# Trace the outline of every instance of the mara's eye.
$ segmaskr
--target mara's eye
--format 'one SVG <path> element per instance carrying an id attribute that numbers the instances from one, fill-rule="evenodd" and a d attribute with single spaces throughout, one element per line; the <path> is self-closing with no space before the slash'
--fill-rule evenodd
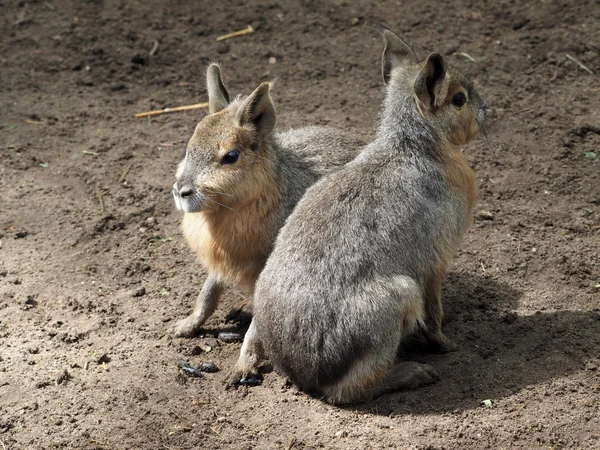
<path id="1" fill-rule="evenodd" d="M 452 99 L 452 104 L 457 107 L 461 107 L 467 102 L 467 98 L 463 92 L 457 92 Z"/>
<path id="2" fill-rule="evenodd" d="M 237 150 L 232 150 L 226 154 L 222 159 L 222 164 L 234 164 L 238 159 L 241 153 Z"/>

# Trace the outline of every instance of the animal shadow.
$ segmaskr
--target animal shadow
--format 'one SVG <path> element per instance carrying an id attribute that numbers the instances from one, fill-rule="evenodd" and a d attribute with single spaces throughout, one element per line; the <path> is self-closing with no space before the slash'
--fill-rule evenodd
<path id="1" fill-rule="evenodd" d="M 469 409 L 479 406 L 484 399 L 497 399 L 511 395 L 528 386 L 542 383 L 550 379 L 583 370 L 586 363 L 596 357 L 600 343 L 600 311 L 578 312 L 573 311 L 537 312 L 531 315 L 515 314 L 522 293 L 502 282 L 476 275 L 451 273 L 444 284 L 444 305 L 447 319 L 444 325 L 445 334 L 459 345 L 457 351 L 444 354 L 427 353 L 417 338 L 401 346 L 399 358 L 431 364 L 440 373 L 440 381 L 417 390 L 389 394 L 354 408 L 383 415 L 412 413 L 421 414 Z"/>

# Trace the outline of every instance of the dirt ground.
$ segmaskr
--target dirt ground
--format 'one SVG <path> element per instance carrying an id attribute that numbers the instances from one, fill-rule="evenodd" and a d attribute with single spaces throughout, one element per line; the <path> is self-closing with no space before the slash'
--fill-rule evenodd
<path id="1" fill-rule="evenodd" d="M 98 0 L 64 1 L 7 0 L 0 2 L 0 440 L 1 450 L 56 448 L 242 449 L 385 448 L 430 450 L 463 449 L 600 449 L 600 155 L 600 52 L 600 6 L 596 0 L 521 0 L 430 2 L 271 0 L 266 2 Z M 208 61 L 220 60 L 230 93 L 250 93 L 261 81 L 278 79 L 273 91 L 280 129 L 317 123 L 373 136 L 382 95 L 378 23 L 384 23 L 413 46 L 421 57 L 434 50 L 473 79 L 492 112 L 488 143 L 480 137 L 463 149 L 480 182 L 480 199 L 474 221 L 445 283 L 446 333 L 461 346 L 457 352 L 439 355 L 408 347 L 406 357 L 433 364 L 442 380 L 424 389 L 387 395 L 357 407 L 337 408 L 298 392 L 274 372 L 266 374 L 263 386 L 225 390 L 223 380 L 236 359 L 241 344 L 220 342 L 215 336 L 228 327 L 223 318 L 242 295 L 231 290 L 198 339 L 172 339 L 170 327 L 188 313 L 206 275 L 184 243 L 170 192 L 176 166 L 202 110 L 135 120 L 136 112 L 206 101 L 204 73 Z M 212 360 L 221 371 L 190 379 L 176 367 L 181 358 L 195 365 Z M 257 32 L 217 44 L 215 37 L 251 24 Z"/>

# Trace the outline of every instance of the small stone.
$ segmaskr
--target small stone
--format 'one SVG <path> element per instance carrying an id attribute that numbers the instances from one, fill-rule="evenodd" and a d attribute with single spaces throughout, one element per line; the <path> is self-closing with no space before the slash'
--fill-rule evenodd
<path id="1" fill-rule="evenodd" d="M 36 306 L 37 306 L 37 302 L 35 298 L 37 296 L 33 295 L 27 295 L 27 297 L 25 301 L 24 300 L 25 308 L 28 309 L 32 308 Z"/>
<path id="2" fill-rule="evenodd" d="M 139 230 L 140 233 L 145 233 L 147 230 L 148 229 L 144 227 L 140 227 Z"/>
<path id="3" fill-rule="evenodd" d="M 145 222 L 147 227 L 150 228 L 152 228 L 158 224 L 157 219 L 153 217 L 148 217 Z"/>
<path id="4" fill-rule="evenodd" d="M 103 353 L 96 361 L 98 365 L 100 365 L 105 363 L 109 363 L 111 360 L 107 353 Z"/>
<path id="5" fill-rule="evenodd" d="M 457 43 L 452 43 L 448 45 L 444 51 L 445 54 L 447 55 L 451 55 L 455 53 L 458 49 L 459 48 L 459 44 Z"/>
<path id="6" fill-rule="evenodd" d="M 115 92 L 118 91 L 125 89 L 125 85 L 122 83 L 113 83 L 105 85 L 105 89 L 107 90 Z"/>
<path id="7" fill-rule="evenodd" d="M 483 220 L 493 220 L 494 218 L 493 214 L 489 211 L 481 210 L 483 211 L 478 212 L 477 217 L 478 219 Z"/>
<path id="8" fill-rule="evenodd" d="M 138 65 L 145 65 L 147 62 L 147 57 L 143 55 L 137 54 L 133 56 L 131 60 L 132 63 Z"/>
<path id="9" fill-rule="evenodd" d="M 133 293 L 133 297 L 141 297 L 145 295 L 146 294 L 146 290 L 145 287 L 138 287 Z"/>
<path id="10" fill-rule="evenodd" d="M 230 50 L 230 44 L 226 42 L 219 42 L 216 47 L 216 49 L 217 53 L 221 54 L 225 54 L 229 52 Z"/>
<path id="11" fill-rule="evenodd" d="M 268 61 L 268 62 L 270 62 L 268 63 L 273 65 L 277 63 L 277 61 L 276 57 L 272 56 L 271 56 Z"/>
<path id="12" fill-rule="evenodd" d="M 202 372 L 211 373 L 215 373 L 219 371 L 219 368 L 213 363 L 209 361 L 210 362 L 204 362 L 197 368 Z"/>
<path id="13" fill-rule="evenodd" d="M 342 430 L 335 432 L 335 437 L 338 438 L 343 438 L 347 437 L 348 433 L 346 431 Z"/>
<path id="14" fill-rule="evenodd" d="M 57 419 L 54 423 L 54 425 L 59 426 L 61 426 L 63 424 L 63 420 L 61 419 Z"/>
<path id="15" fill-rule="evenodd" d="M 200 25 L 196 27 L 196 34 L 199 36 L 206 36 L 212 32 L 210 31 L 212 31 L 210 27 L 205 25 Z"/>
<path id="16" fill-rule="evenodd" d="M 24 230 L 23 230 L 15 233 L 15 239 L 19 239 L 24 238 L 27 236 L 28 236 L 29 232 Z"/>
<path id="17" fill-rule="evenodd" d="M 70 374 L 68 373 L 67 369 L 62 369 L 64 370 L 60 372 L 56 379 L 56 384 L 59 385 L 63 384 L 67 382 L 72 378 Z"/>

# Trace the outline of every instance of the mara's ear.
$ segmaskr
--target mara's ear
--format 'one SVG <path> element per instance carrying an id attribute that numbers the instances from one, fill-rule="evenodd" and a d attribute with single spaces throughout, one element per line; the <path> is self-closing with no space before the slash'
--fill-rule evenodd
<path id="1" fill-rule="evenodd" d="M 240 106 L 236 114 L 237 123 L 242 127 L 249 125 L 253 126 L 258 133 L 263 136 L 268 134 L 274 129 L 276 118 L 276 114 L 274 106 L 269 95 L 270 87 L 270 83 L 264 82 L 251 94 L 246 98 Z"/>
<path id="2" fill-rule="evenodd" d="M 230 98 L 221 78 L 220 67 L 216 64 L 212 63 L 207 70 L 207 87 L 209 103 L 209 113 L 213 114 L 222 110 L 228 106 Z"/>
<path id="3" fill-rule="evenodd" d="M 428 111 L 432 112 L 441 106 L 447 94 L 448 88 L 448 83 L 445 66 L 442 57 L 437 53 L 431 53 L 426 59 L 421 70 L 416 79 L 414 85 L 414 90 L 421 107 Z"/>
<path id="4" fill-rule="evenodd" d="M 417 63 L 417 57 L 410 47 L 390 30 L 380 25 L 380 31 L 381 31 L 384 43 L 384 49 L 382 57 L 382 71 L 384 83 L 388 85 L 391 78 L 391 74 L 394 68 L 399 67 L 403 67 Z"/>

